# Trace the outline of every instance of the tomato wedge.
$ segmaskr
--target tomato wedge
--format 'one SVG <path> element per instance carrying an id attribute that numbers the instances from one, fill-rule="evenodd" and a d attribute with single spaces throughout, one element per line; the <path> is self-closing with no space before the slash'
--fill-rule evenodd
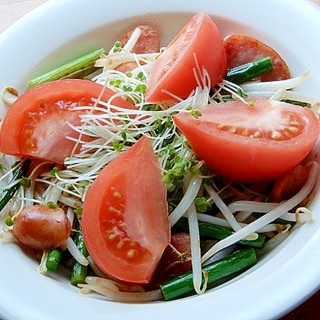
<path id="1" fill-rule="evenodd" d="M 313 147 L 318 137 L 320 130 L 319 119 L 311 109 L 290 104 L 261 98 L 256 100 L 248 99 L 248 104 L 241 101 L 232 101 L 221 104 L 205 106 L 199 109 L 202 115 L 197 119 L 188 113 L 181 113 L 174 116 L 174 121 L 185 136 L 198 158 L 204 160 L 210 169 L 219 174 L 234 181 L 249 182 L 270 181 L 290 171 L 306 157 Z"/>
<path id="2" fill-rule="evenodd" d="M 255 38 L 245 35 L 238 34 L 234 34 L 229 36 L 224 39 L 224 44 L 227 56 L 228 62 L 228 68 L 231 68 L 269 56 L 272 60 L 273 70 L 262 76 L 260 78 L 261 81 L 275 81 L 289 79 L 290 77 L 290 71 L 288 66 L 281 56 L 272 48 L 259 40 Z"/>
<path id="3" fill-rule="evenodd" d="M 82 222 L 83 235 L 89 254 L 102 272 L 115 279 L 130 283 L 148 283 L 152 276 L 159 262 L 163 252 L 170 242 L 170 229 L 165 189 L 162 180 L 161 170 L 153 150 L 151 140 L 144 135 L 138 142 L 107 165 L 93 183 L 89 190 L 83 207 Z"/>
<path id="4" fill-rule="evenodd" d="M 202 73 L 204 68 L 208 73 L 211 81 L 211 85 L 213 86 L 220 82 L 226 74 L 227 68 L 227 60 L 222 37 L 218 28 L 209 15 L 204 12 L 199 12 L 190 19 L 172 41 L 168 45 L 161 55 L 151 66 L 146 95 L 146 101 L 151 102 L 168 102 L 177 100 L 167 93 L 168 92 L 182 99 L 186 99 L 196 87 L 197 83 L 194 72 L 197 68 L 197 62 Z"/>
<path id="5" fill-rule="evenodd" d="M 28 90 L 18 98 L 16 102 L 10 107 L 2 123 L 0 139 L 1 149 L 2 153 L 11 155 L 42 159 L 48 161 L 63 164 L 65 158 L 70 155 L 76 143 L 67 137 L 77 139 L 79 135 L 70 125 L 77 126 L 81 125 L 80 115 L 84 114 L 86 111 L 77 110 L 77 106 L 85 105 L 90 106 L 94 104 L 93 98 L 98 98 L 102 91 L 105 90 L 100 100 L 107 101 L 115 93 L 107 88 L 103 89 L 101 85 L 88 80 L 74 79 L 66 79 L 46 83 Z M 113 103 L 124 108 L 130 109 L 135 108 L 132 104 L 120 98 L 116 98 Z"/>

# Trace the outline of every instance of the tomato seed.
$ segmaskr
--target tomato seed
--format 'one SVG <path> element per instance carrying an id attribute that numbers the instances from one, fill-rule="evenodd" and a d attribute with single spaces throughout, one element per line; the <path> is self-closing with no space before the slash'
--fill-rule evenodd
<path id="1" fill-rule="evenodd" d="M 298 127 L 302 125 L 301 124 L 299 121 L 295 120 L 290 120 L 289 125 Z"/>
<path id="2" fill-rule="evenodd" d="M 129 258 L 133 258 L 135 254 L 135 250 L 134 249 L 130 249 L 127 253 L 127 257 Z"/>
<path id="3" fill-rule="evenodd" d="M 30 148 L 34 148 L 35 146 L 35 145 L 32 138 L 27 138 L 24 143 L 26 147 Z"/>
<path id="4" fill-rule="evenodd" d="M 243 130 L 241 134 L 244 136 L 249 136 L 249 134 L 250 134 L 248 129 L 247 128 L 243 129 Z"/>
<path id="5" fill-rule="evenodd" d="M 110 234 L 108 237 L 109 240 L 112 241 L 116 238 L 116 235 L 114 234 Z"/>
<path id="6" fill-rule="evenodd" d="M 225 125 L 220 123 L 216 125 L 216 128 L 219 130 L 224 130 L 225 129 Z"/>
<path id="7" fill-rule="evenodd" d="M 289 139 L 293 137 L 294 136 L 290 130 L 286 129 L 284 131 L 284 135 Z"/>
<path id="8" fill-rule="evenodd" d="M 109 207 L 109 212 L 120 214 L 123 213 L 121 211 L 112 206 Z"/>
<path id="9" fill-rule="evenodd" d="M 116 247 L 119 249 L 120 249 L 124 246 L 124 242 L 123 241 L 119 241 Z"/>
<path id="10" fill-rule="evenodd" d="M 113 194 L 113 196 L 117 198 L 121 198 L 121 193 L 119 191 L 115 191 Z"/>
<path id="11" fill-rule="evenodd" d="M 236 133 L 237 128 L 234 126 L 232 127 L 228 130 L 230 133 Z"/>
<path id="12" fill-rule="evenodd" d="M 262 134 L 261 133 L 260 131 L 257 131 L 253 132 L 250 136 L 250 137 L 255 138 L 260 138 Z"/>
<path id="13" fill-rule="evenodd" d="M 272 131 L 271 136 L 272 139 L 276 140 L 280 140 L 282 138 L 282 134 L 278 131 Z"/>
<path id="14" fill-rule="evenodd" d="M 299 130 L 297 127 L 291 126 L 287 128 L 289 129 L 288 130 L 295 134 L 297 134 Z"/>

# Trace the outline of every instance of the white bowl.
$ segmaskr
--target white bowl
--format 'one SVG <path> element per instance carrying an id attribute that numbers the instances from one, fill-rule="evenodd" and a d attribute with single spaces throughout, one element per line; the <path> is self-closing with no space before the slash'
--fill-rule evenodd
<path id="1" fill-rule="evenodd" d="M 320 30 L 320 11 L 308 1 L 300 0 L 270 0 L 266 1 L 246 0 L 239 1 L 233 0 L 216 1 L 212 0 L 164 0 L 160 1 L 140 0 L 119 0 L 115 2 L 96 0 L 85 1 L 71 0 L 52 0 L 25 17 L 0 36 L 0 68 L 1 72 L 0 87 L 11 85 L 22 91 L 26 88 L 26 80 L 50 65 L 55 65 L 90 49 L 101 47 L 109 48 L 120 35 L 137 21 L 151 22 L 161 27 L 164 45 L 177 32 L 190 15 L 203 9 L 212 15 L 224 35 L 231 33 L 245 33 L 259 38 L 278 50 L 288 63 L 294 76 L 308 69 L 312 72 L 308 80 L 299 90 L 312 95 L 320 94 L 319 48 Z M 315 212 L 314 221 L 299 228 L 280 246 L 251 269 L 227 284 L 210 291 L 200 296 L 195 296 L 174 301 L 143 304 L 126 304 L 106 301 L 100 297 L 92 295 L 84 296 L 65 279 L 60 279 L 59 274 L 45 278 L 37 273 L 37 262 L 25 255 L 19 247 L 10 243 L 0 243 L 1 278 L 0 289 L 0 317 L 4 319 L 55 319 L 125 319 L 136 318 L 140 320 L 151 319 L 206 319 L 210 318 L 223 319 L 267 319 L 278 318 L 301 303 L 320 287 L 320 249 L 320 218 L 317 214 L 320 206 L 320 196 L 316 196 L 311 209 Z M 319 145 L 312 156 L 317 157 Z"/>

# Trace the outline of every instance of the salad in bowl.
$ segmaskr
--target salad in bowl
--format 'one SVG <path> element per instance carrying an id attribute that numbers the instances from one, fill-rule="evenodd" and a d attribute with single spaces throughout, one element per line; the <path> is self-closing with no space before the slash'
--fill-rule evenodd
<path id="1" fill-rule="evenodd" d="M 159 308 L 172 317 L 185 310 L 187 318 L 197 312 L 206 317 L 214 304 L 218 315 L 225 318 L 234 318 L 234 311 L 226 307 L 231 300 L 239 311 L 237 317 L 245 319 L 267 316 L 278 317 L 302 301 L 318 287 L 317 274 L 310 273 L 309 278 L 291 279 L 299 263 L 313 269 L 304 256 L 309 256 L 319 235 L 317 214 L 319 165 L 317 159 L 320 127 L 318 110 L 320 99 L 317 95 L 320 79 L 316 66 L 316 47 L 308 42 L 302 29 L 297 32 L 305 46 L 292 41 L 291 28 L 282 25 L 283 17 L 274 15 L 274 26 L 267 25 L 273 1 L 266 3 L 263 13 L 248 0 L 239 7 L 231 1 L 214 5 L 204 0 L 196 4 L 188 2 L 184 9 L 178 3 L 150 4 L 143 0 L 134 2 L 131 14 L 124 13 L 119 4 L 102 15 L 99 0 L 90 3 L 95 18 L 84 24 L 81 19 L 87 14 L 89 4 L 78 6 L 73 0 L 48 2 L 3 34 L 0 44 L 9 43 L 10 57 L 2 58 L 7 77 L 1 79 L 3 109 L 0 136 L 2 173 L 0 255 L 4 257 L 4 269 L 15 273 L 7 280 L 1 296 L 8 302 L 2 317 L 23 317 L 14 307 L 14 294 L 27 311 L 27 317 L 61 318 L 83 316 L 102 318 L 107 309 L 114 320 L 136 312 L 145 320 Z M 296 1 L 288 13 L 293 15 L 298 8 L 309 18 L 308 23 L 316 30 L 318 12 L 307 2 Z M 36 28 L 43 23 L 49 28 L 55 21 L 48 19 L 49 11 L 62 15 L 61 24 L 45 35 L 51 42 L 44 41 L 44 32 Z M 27 46 L 23 58 L 15 50 L 13 35 L 21 33 Z M 64 302 L 77 303 L 78 309 L 62 310 L 56 306 Z M 65 14 L 70 7 L 78 13 L 72 24 Z M 286 289 L 273 288 L 284 276 L 288 277 Z M 306 293 L 292 296 L 291 286 L 297 286 Z M 37 304 L 28 297 L 36 286 Z M 257 306 L 257 292 L 265 299 Z M 268 302 L 277 301 L 270 314 Z M 247 19 L 247 11 L 250 4 L 252 21 Z M 286 0 L 277 6 L 287 6 Z"/>

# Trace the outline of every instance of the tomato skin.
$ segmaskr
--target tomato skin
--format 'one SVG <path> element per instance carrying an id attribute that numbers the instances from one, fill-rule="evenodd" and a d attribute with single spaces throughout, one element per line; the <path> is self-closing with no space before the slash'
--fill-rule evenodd
<path id="1" fill-rule="evenodd" d="M 273 70 L 262 76 L 260 78 L 261 81 L 275 81 L 289 79 L 290 77 L 290 72 L 289 68 L 286 63 L 283 59 L 275 50 L 259 40 L 255 38 L 245 35 L 234 34 L 229 36 L 224 39 L 224 44 L 227 56 L 228 62 L 228 69 L 262 58 L 268 56 L 271 58 L 273 66 Z"/>
<path id="2" fill-rule="evenodd" d="M 170 229 L 165 189 L 162 180 L 161 170 L 153 150 L 151 141 L 148 137 L 144 136 L 134 145 L 108 164 L 99 175 L 90 188 L 84 203 L 82 218 L 82 227 L 84 239 L 89 253 L 95 263 L 102 272 L 117 280 L 129 283 L 149 283 L 163 252 L 170 241 Z"/>
<path id="3" fill-rule="evenodd" d="M 58 207 L 50 207 L 46 205 L 33 205 L 23 209 L 14 222 L 13 229 L 14 235 L 19 242 L 30 248 L 38 250 L 49 250 L 63 245 L 71 233 L 71 225 L 69 220 L 63 210 Z"/>
<path id="4" fill-rule="evenodd" d="M 168 45 L 164 51 L 151 66 L 146 95 L 146 101 L 151 102 L 172 102 L 176 100 L 165 92 L 165 90 L 183 99 L 187 98 L 193 90 L 197 87 L 197 83 L 194 73 L 194 69 L 197 69 L 195 57 L 199 65 L 201 72 L 205 69 L 208 73 L 211 81 L 211 85 L 214 86 L 222 80 L 226 73 L 227 69 L 227 60 L 222 37 L 218 28 L 211 18 L 204 12 L 199 12 L 190 19 L 181 30 Z"/>
<path id="5" fill-rule="evenodd" d="M 77 104 L 93 106 L 92 98 L 97 98 L 103 89 L 101 85 L 88 80 L 74 79 L 65 79 L 46 83 L 35 87 L 28 90 L 18 98 L 16 102 L 10 107 L 2 123 L 0 139 L 1 148 L 1 152 L 10 155 L 27 157 L 41 159 L 52 162 L 63 164 L 65 158 L 69 156 L 73 150 L 75 142 L 65 138 L 68 136 L 76 139 L 79 134 L 68 125 L 68 122 L 75 126 L 81 125 L 80 115 L 87 113 L 76 109 Z M 116 98 L 113 103 L 128 109 L 135 108 L 132 104 L 120 98 Z M 114 94 L 112 90 L 106 89 L 100 100 L 106 101 Z"/>
<path id="6" fill-rule="evenodd" d="M 255 182 L 270 181 L 290 171 L 306 157 L 313 147 L 318 137 L 320 130 L 319 120 L 312 110 L 302 107 L 274 101 L 263 99 L 249 100 L 255 105 L 248 105 L 241 101 L 232 101 L 221 104 L 204 106 L 198 110 L 203 114 L 197 119 L 188 113 L 181 113 L 174 116 L 174 121 L 189 142 L 199 159 L 204 160 L 209 168 L 215 172 L 229 179 L 240 182 Z"/>

